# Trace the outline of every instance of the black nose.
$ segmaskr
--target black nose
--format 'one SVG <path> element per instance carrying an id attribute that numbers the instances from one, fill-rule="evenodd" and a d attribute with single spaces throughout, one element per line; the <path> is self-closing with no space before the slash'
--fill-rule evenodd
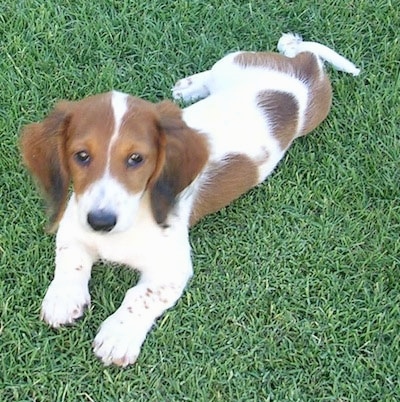
<path id="1" fill-rule="evenodd" d="M 94 231 L 101 231 L 108 232 L 112 230 L 115 226 L 117 222 L 117 218 L 115 214 L 111 212 L 104 210 L 97 210 L 89 213 L 87 217 L 87 221 Z"/>

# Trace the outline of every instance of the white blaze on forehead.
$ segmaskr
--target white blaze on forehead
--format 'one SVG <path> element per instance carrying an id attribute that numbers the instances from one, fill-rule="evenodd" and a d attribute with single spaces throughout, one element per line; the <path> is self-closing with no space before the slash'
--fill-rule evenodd
<path id="1" fill-rule="evenodd" d="M 119 135 L 120 129 L 124 116 L 127 111 L 128 107 L 127 101 L 128 95 L 117 91 L 113 91 L 111 97 L 111 104 L 113 113 L 114 121 L 114 128 L 112 136 L 109 145 L 107 155 L 107 162 L 106 175 L 109 171 L 110 161 L 111 157 L 112 147 Z"/>

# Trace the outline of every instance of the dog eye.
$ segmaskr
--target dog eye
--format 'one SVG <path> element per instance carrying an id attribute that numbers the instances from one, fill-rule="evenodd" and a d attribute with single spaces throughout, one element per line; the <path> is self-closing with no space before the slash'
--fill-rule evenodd
<path id="1" fill-rule="evenodd" d="M 143 156 L 137 153 L 133 153 L 127 160 L 127 166 L 130 167 L 136 167 L 143 162 Z"/>
<path id="2" fill-rule="evenodd" d="M 85 151 L 78 151 L 74 156 L 76 161 L 80 164 L 84 166 L 88 165 L 90 162 L 91 158 L 89 154 Z"/>

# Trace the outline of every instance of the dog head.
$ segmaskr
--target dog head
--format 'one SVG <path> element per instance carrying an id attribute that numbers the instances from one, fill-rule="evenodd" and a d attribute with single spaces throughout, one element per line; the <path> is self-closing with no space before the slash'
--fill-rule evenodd
<path id="1" fill-rule="evenodd" d="M 206 162 L 208 155 L 206 141 L 183 122 L 180 108 L 167 101 L 155 104 L 117 92 L 112 92 L 92 96 L 78 102 L 60 102 L 43 121 L 27 125 L 22 132 L 21 147 L 24 162 L 37 181 L 48 203 L 50 228 L 55 229 L 65 210 L 69 187 L 72 182 L 78 208 L 79 219 L 82 225 L 96 231 L 124 231 L 133 224 L 145 192 L 149 191 L 151 207 L 155 221 L 161 225 L 165 224 L 168 214 L 173 207 L 177 196 L 194 180 Z"/>

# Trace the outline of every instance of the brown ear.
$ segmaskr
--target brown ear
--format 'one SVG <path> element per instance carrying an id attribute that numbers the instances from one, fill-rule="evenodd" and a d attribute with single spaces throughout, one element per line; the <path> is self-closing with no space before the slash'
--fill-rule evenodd
<path id="1" fill-rule="evenodd" d="M 158 224 L 165 224 L 168 214 L 175 204 L 177 196 L 180 193 L 191 184 L 206 163 L 208 156 L 208 151 L 205 138 L 193 130 L 188 127 L 182 119 L 180 108 L 167 100 L 156 105 L 159 115 L 159 125 L 162 145 L 159 152 L 164 152 L 164 156 L 161 158 L 164 162 L 159 175 L 152 186 L 151 190 L 151 204 L 154 217 Z"/>
<path id="2" fill-rule="evenodd" d="M 54 110 L 42 122 L 30 124 L 24 127 L 20 140 L 20 144 L 22 152 L 23 162 L 37 181 L 43 193 L 48 205 L 49 224 L 48 229 L 53 231 L 64 211 L 67 197 L 70 178 L 64 154 L 66 132 L 69 120 L 68 115 L 68 103 L 59 103 Z"/>

